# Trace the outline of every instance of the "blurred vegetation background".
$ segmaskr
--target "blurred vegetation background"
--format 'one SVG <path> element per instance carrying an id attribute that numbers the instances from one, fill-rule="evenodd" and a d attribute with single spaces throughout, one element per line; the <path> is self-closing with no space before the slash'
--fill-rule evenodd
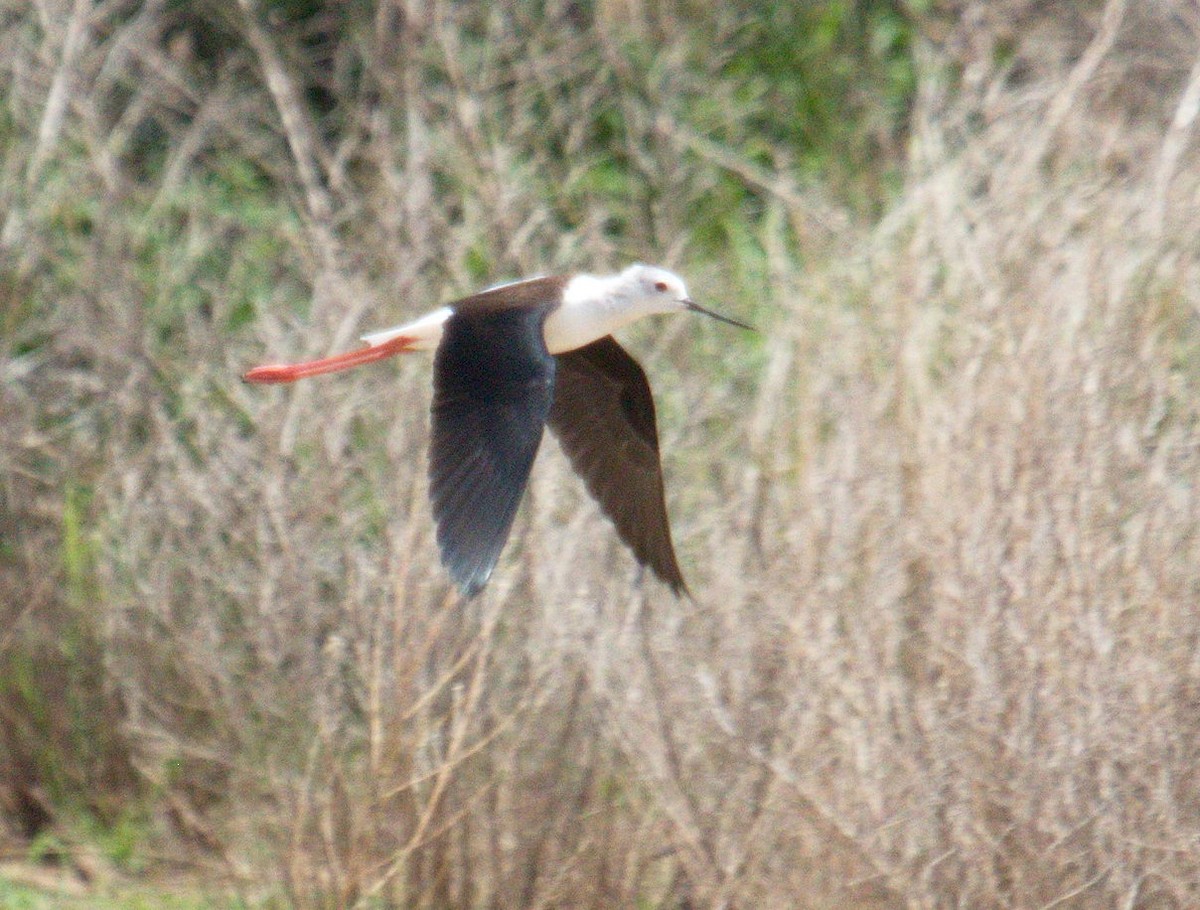
<path id="1" fill-rule="evenodd" d="M 1190 2 L 971 0 L 396 2 L 39 0 L 0 6 L 0 904 L 33 907 L 1182 907 L 1200 904 L 1200 174 L 1200 8 Z M 242 386 L 245 367 L 347 349 L 358 335 L 500 280 L 556 271 L 616 269 L 636 259 L 680 269 L 698 300 L 763 328 L 756 338 L 685 318 L 639 325 L 624 336 L 654 379 L 676 539 L 696 604 L 642 578 L 549 440 L 509 547 L 485 595 L 463 607 L 436 561 L 424 476 L 430 362 L 418 357 L 281 389 Z"/>

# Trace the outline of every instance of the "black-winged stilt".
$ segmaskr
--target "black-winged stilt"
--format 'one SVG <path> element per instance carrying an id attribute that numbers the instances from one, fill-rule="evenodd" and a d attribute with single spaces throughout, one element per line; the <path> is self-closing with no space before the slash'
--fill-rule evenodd
<path id="1" fill-rule="evenodd" d="M 640 564 L 650 567 L 677 594 L 688 593 L 673 547 L 666 510 L 653 399 L 643 369 L 611 336 L 612 331 L 646 316 L 691 311 L 743 328 L 750 326 L 707 310 L 690 300 L 682 278 L 664 269 L 638 263 L 613 276 L 580 275 L 536 278 L 498 286 L 443 306 L 413 322 L 364 336 L 365 348 L 301 364 L 259 366 L 243 375 L 249 383 L 281 383 L 365 364 L 404 352 L 435 350 L 429 477 L 437 537 L 443 563 L 464 594 L 471 597 L 485 586 L 511 529 L 546 424 L 556 434 L 571 463 Z"/>

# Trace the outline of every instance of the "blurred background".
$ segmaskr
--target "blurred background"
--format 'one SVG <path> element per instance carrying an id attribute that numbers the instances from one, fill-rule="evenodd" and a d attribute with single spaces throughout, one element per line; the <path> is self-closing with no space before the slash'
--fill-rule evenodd
<path id="1" fill-rule="evenodd" d="M 1182 907 L 1200 904 L 1200 123 L 1200 7 L 1187 0 L 829 0 L 817 2 L 330 0 L 37 0 L 0 6 L 0 906 L 18 907 L 335 908 L 562 907 L 727 908 Z M 700 319 L 647 320 L 621 336 L 653 379 L 676 542 L 695 603 L 643 578 L 548 436 L 509 545 L 485 594 L 463 606 L 438 563 L 426 493 L 430 359 L 418 356 L 286 387 L 243 386 L 246 367 L 349 349 L 357 337 L 498 281 L 561 271 L 618 269 L 636 259 L 680 270 L 698 302 L 761 327 L 756 337 Z"/>

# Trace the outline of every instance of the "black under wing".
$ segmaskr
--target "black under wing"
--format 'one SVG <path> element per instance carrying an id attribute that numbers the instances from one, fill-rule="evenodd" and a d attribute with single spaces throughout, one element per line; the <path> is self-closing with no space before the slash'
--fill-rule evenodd
<path id="1" fill-rule="evenodd" d="M 575 469 L 640 564 L 650 567 L 677 595 L 689 593 L 676 558 L 666 510 L 654 405 L 649 385 L 641 366 L 609 335 L 583 347 L 558 355 L 557 379 L 548 423 Z"/>
<path id="2" fill-rule="evenodd" d="M 507 540 L 538 449 L 552 402 L 556 363 L 544 345 L 543 326 L 549 307 L 513 309 L 463 308 L 447 319 L 435 358 L 429 474 L 437 538 L 443 563 L 464 594 L 472 597 L 484 587 Z"/>

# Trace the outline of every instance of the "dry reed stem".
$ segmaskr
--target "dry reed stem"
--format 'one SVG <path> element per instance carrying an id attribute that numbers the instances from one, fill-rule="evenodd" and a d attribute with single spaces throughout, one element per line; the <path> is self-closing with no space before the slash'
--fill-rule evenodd
<path id="1" fill-rule="evenodd" d="M 27 237 L 7 273 L 0 503 L 19 545 L 0 554 L 7 603 L 0 659 L 35 654 L 50 691 L 108 691 L 109 752 L 126 756 L 145 792 L 165 793 L 157 835 L 194 864 L 296 906 L 1188 906 L 1197 891 L 1200 504 L 1196 353 L 1200 251 L 1186 229 L 1197 218 L 1196 47 L 1186 5 L 967 4 L 924 64 L 907 186 L 893 210 L 871 231 L 693 123 L 671 92 L 708 60 L 665 42 L 654 75 L 640 72 L 616 35 L 551 4 L 543 15 L 442 2 L 345 14 L 334 42 L 287 22 L 269 31 L 246 0 L 219 56 L 188 42 L 172 8 L 96 9 L 69 56 L 44 26 L 28 47 L 2 29 L 16 138 L 0 174 L 38 194 L 0 193 Z M 672 519 L 697 604 L 679 602 L 636 570 L 552 443 L 545 446 L 512 541 L 487 593 L 463 606 L 438 568 L 424 480 L 429 361 L 416 358 L 286 392 L 242 388 L 236 375 L 257 359 L 340 347 L 366 323 L 397 321 L 492 276 L 618 264 L 631 257 L 677 259 L 700 292 L 762 322 L 763 337 L 749 341 L 680 320 L 624 334 L 655 383 Z M 66 724 L 39 731 L 25 705 L 0 696 L 0 811 L 10 829 L 36 814 L 38 777 L 21 758 L 49 741 L 80 760 L 75 792 L 128 794 L 116 761 L 85 763 Z M 759 207 L 738 217 L 739 254 L 689 260 L 690 217 L 731 172 Z M 652 34 L 687 35 L 682 13 L 606 4 L 598 17 Z M 603 191 L 605 155 L 628 162 L 628 199 Z M 947 92 L 939 67 L 953 59 L 965 77 Z M 76 523 L 73 563 L 61 553 L 66 519 Z M 148 180 L 136 165 L 160 151 L 165 164 Z M 47 102 L 59 80 L 70 89 L 58 114 Z"/>

